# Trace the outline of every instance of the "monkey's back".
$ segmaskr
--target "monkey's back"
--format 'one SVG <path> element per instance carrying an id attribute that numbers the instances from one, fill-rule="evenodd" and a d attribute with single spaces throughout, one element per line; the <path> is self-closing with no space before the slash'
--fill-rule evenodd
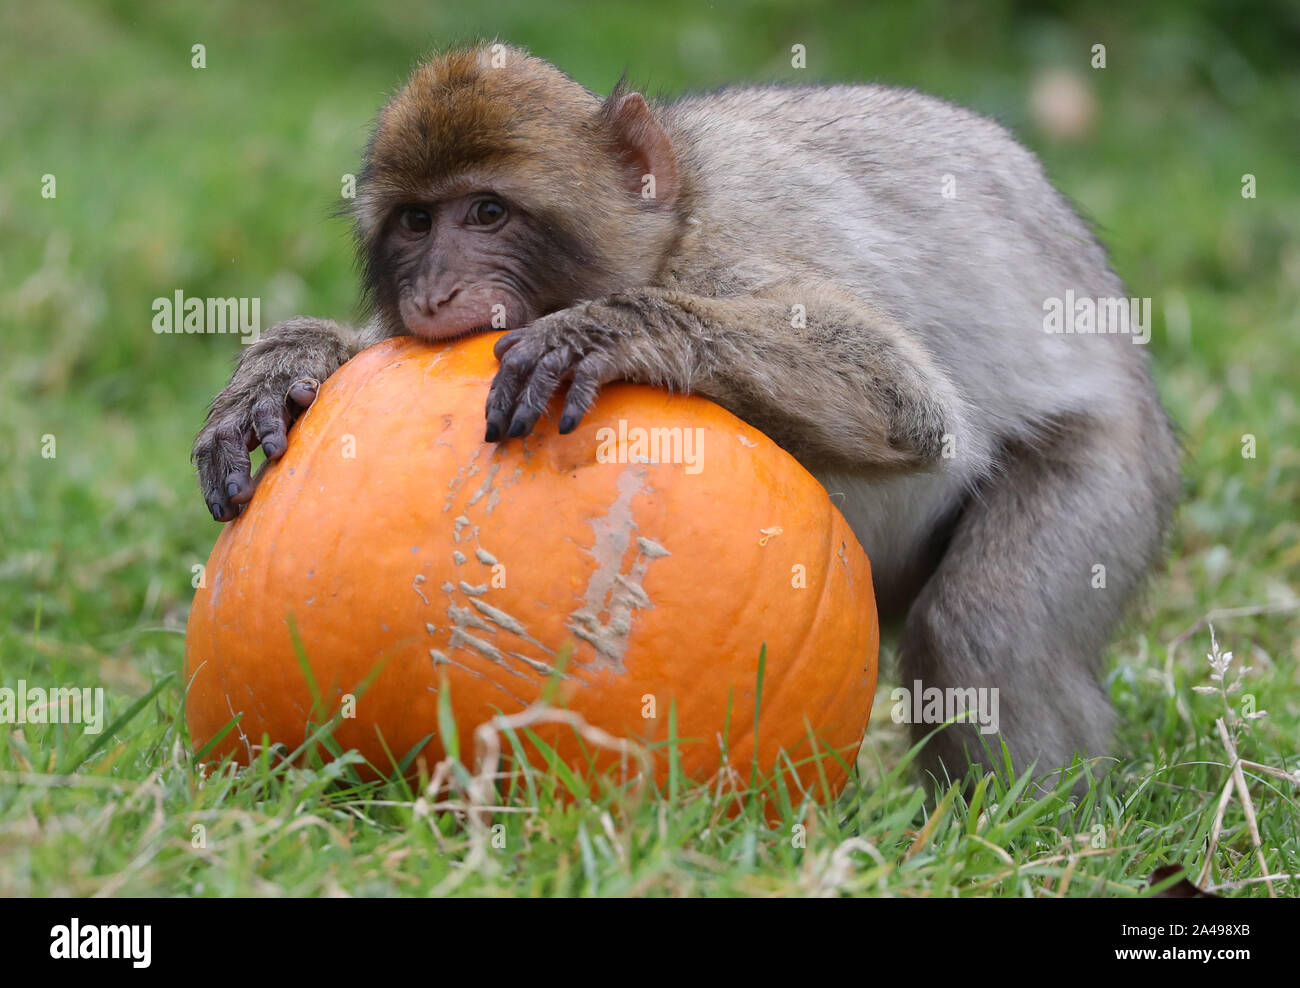
<path id="1" fill-rule="evenodd" d="M 685 98 L 661 109 L 691 184 L 693 220 L 681 249 L 692 261 L 682 268 L 726 271 L 750 289 L 795 275 L 821 277 L 843 285 L 920 337 L 942 365 L 957 374 L 1000 436 L 1027 435 L 1060 414 L 1119 404 L 1128 390 L 1147 381 L 1144 349 L 1125 337 L 1048 334 L 1044 329 L 1045 301 L 1073 296 L 1121 297 L 1125 290 L 1087 226 L 1048 181 L 1037 158 L 992 119 L 915 91 L 872 85 L 731 88 Z"/>

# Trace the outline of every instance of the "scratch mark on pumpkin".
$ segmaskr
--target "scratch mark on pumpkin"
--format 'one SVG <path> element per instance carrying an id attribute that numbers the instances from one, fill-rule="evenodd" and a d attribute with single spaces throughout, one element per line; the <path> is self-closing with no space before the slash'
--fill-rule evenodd
<path id="1" fill-rule="evenodd" d="M 457 566 L 461 565 L 468 559 L 464 554 L 458 550 L 454 550 L 452 553 L 453 560 Z"/>
<path id="2" fill-rule="evenodd" d="M 444 358 L 444 353 L 438 353 L 429 360 L 425 366 L 422 377 L 423 377 L 422 384 L 427 386 L 432 373 Z M 451 416 L 444 415 L 444 423 L 449 420 Z M 393 366 L 400 366 L 400 362 Z"/>
<path id="3" fill-rule="evenodd" d="M 458 627 L 452 627 L 450 649 L 462 648 L 473 651 L 519 678 L 525 678 L 523 674 L 512 668 L 506 663 L 500 651 L 490 643 L 469 635 Z M 478 678 L 486 681 L 517 702 L 526 708 L 527 703 L 507 688 L 496 678 L 486 676 L 482 673 L 452 659 L 448 659 L 448 662 L 474 674 Z"/>
<path id="4" fill-rule="evenodd" d="M 476 556 L 479 562 L 485 565 L 492 566 L 498 563 L 497 558 L 490 553 L 480 547 L 476 549 Z"/>
<path id="5" fill-rule="evenodd" d="M 471 507 L 492 490 L 494 480 L 501 466 L 501 460 L 497 459 L 489 468 L 480 486 L 469 499 L 466 503 L 467 507 Z"/>
<path id="6" fill-rule="evenodd" d="M 616 578 L 617 583 L 622 589 L 627 601 L 637 608 L 642 609 L 647 609 L 653 606 L 643 588 L 637 583 L 630 580 L 627 575 L 620 573 Z"/>
<path id="7" fill-rule="evenodd" d="M 469 634 L 460 627 L 452 627 L 450 648 L 463 648 L 471 650 L 497 665 L 507 672 L 519 678 L 527 678 L 522 673 L 507 664 L 500 649 L 491 643 Z M 481 626 L 490 631 L 485 624 Z"/>
<path id="8" fill-rule="evenodd" d="M 476 614 L 467 608 L 463 608 L 453 604 L 448 605 L 448 615 L 454 627 L 459 628 L 472 627 L 478 630 L 491 632 L 493 629 Z"/>
<path id="9" fill-rule="evenodd" d="M 529 635 L 526 626 L 518 620 L 504 611 L 476 598 L 471 598 L 470 603 L 488 620 L 496 624 L 503 630 L 516 635 L 546 654 L 553 655 L 554 651 L 541 642 Z M 548 675 L 556 674 L 555 666 L 512 651 L 511 654 L 522 661 L 535 671 Z M 563 678 L 569 678 L 566 674 Z"/>
<path id="10" fill-rule="evenodd" d="M 504 611 L 476 598 L 472 598 L 471 603 L 479 612 L 505 630 L 524 638 L 528 638 L 526 627 L 518 620 Z M 540 645 L 539 643 L 529 639 L 531 643 Z"/>
<path id="11" fill-rule="evenodd" d="M 469 518 L 463 514 L 461 514 L 453 520 L 453 541 L 459 544 L 462 529 L 471 524 Z"/>
<path id="12" fill-rule="evenodd" d="M 478 473 L 480 469 L 476 461 L 482 451 L 482 447 L 478 447 L 468 461 L 458 465 L 456 472 L 449 480 L 447 484 L 447 493 L 444 500 L 443 512 L 450 510 L 457 494 L 470 478 Z"/>
<path id="13" fill-rule="evenodd" d="M 652 559 L 672 555 L 669 551 L 657 542 L 644 537 L 638 537 L 638 546 L 643 554 Z"/>
<path id="14" fill-rule="evenodd" d="M 595 537 L 593 545 L 587 550 L 598 562 L 588 582 L 581 607 L 571 613 L 568 625 L 571 631 L 594 648 L 598 657 L 618 672 L 624 672 L 623 662 L 636 610 L 653 608 L 652 603 L 643 588 L 643 579 L 651 561 L 671 554 L 661 544 L 638 536 L 636 556 L 627 572 L 621 570 L 636 524 L 632 516 L 631 503 L 635 497 L 648 491 L 645 467 L 625 469 L 619 476 L 617 484 L 618 495 L 605 516 L 588 520 Z"/>
<path id="15" fill-rule="evenodd" d="M 488 584 L 472 585 L 463 580 L 459 582 L 459 587 L 462 592 L 470 596 L 479 596 L 488 592 Z"/>
<path id="16" fill-rule="evenodd" d="M 420 597 L 427 606 L 430 603 L 428 599 L 420 588 L 420 584 L 425 583 L 426 577 L 422 574 L 416 574 L 413 580 L 412 588 Z"/>
<path id="17" fill-rule="evenodd" d="M 454 603 L 455 586 L 444 582 L 443 589 L 448 595 L 447 613 L 450 624 L 450 649 L 466 648 L 497 664 L 514 676 L 525 679 L 530 678 L 507 663 L 506 656 L 511 656 L 525 663 L 535 672 L 545 675 L 554 675 L 555 669 L 546 663 L 512 652 L 505 652 L 493 643 L 469 634 L 467 628 L 495 635 L 500 628 L 515 633 L 544 652 L 551 653 L 544 645 L 529 636 L 524 625 L 501 610 L 472 597 L 468 600 L 478 612 Z M 439 651 L 440 660 L 459 665 Z M 433 634 L 434 627 L 426 623 L 426 628 Z M 481 677 L 481 673 L 464 667 Z M 462 584 L 462 592 L 468 585 Z M 520 699 L 506 691 L 514 699 Z"/>
<path id="18" fill-rule="evenodd" d="M 444 653 L 434 649 L 429 649 L 435 668 L 439 665 L 448 665 L 457 667 L 478 679 L 486 681 L 523 706 L 528 706 L 525 702 L 506 688 L 499 682 L 476 669 L 450 658 Z"/>
<path id="19" fill-rule="evenodd" d="M 558 675 L 560 678 L 567 679 L 572 678 L 566 673 L 559 673 L 557 669 L 553 666 L 517 652 L 510 652 L 511 655 L 528 665 L 536 671 L 549 677 Z"/>

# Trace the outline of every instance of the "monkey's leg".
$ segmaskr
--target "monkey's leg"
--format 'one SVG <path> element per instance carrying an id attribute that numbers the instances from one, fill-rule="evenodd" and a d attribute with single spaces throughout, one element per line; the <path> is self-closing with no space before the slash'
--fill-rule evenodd
<path id="1" fill-rule="evenodd" d="M 1062 768 L 1076 752 L 1094 756 L 1106 753 L 1112 725 L 1112 707 L 1098 679 L 1102 649 L 1158 554 L 1178 483 L 1176 447 L 1161 408 L 1139 391 L 1122 418 L 1072 422 L 1029 444 L 1006 449 L 998 467 L 965 506 L 944 556 L 908 612 L 901 644 L 901 668 L 904 687 L 998 691 L 981 697 L 984 713 L 994 713 L 1018 770 L 1035 763 L 1039 774 Z M 962 777 L 969 761 L 986 764 L 1001 760 L 998 734 L 963 724 L 942 729 L 927 747 L 921 764 L 939 780 Z M 921 723 L 912 729 L 918 740 L 935 727 Z"/>
<path id="2" fill-rule="evenodd" d="M 959 394 L 921 345 L 882 315 L 828 286 L 789 287 L 759 296 L 703 297 L 656 288 L 624 293 L 556 312 L 502 338 L 495 349 L 502 362 L 486 406 L 488 441 L 528 434 L 563 381 L 570 382 L 559 426 L 562 433 L 573 429 L 607 381 L 626 380 L 709 397 L 759 428 L 805 463 L 915 469 L 939 463 L 947 436 L 956 436 L 973 459 L 985 446 L 964 430 L 969 419 Z"/>
<path id="3" fill-rule="evenodd" d="M 231 521 L 252 495 L 254 483 L 250 475 L 250 451 L 261 444 L 268 459 L 279 459 L 287 447 L 287 430 L 299 413 L 314 401 L 319 384 L 366 344 L 370 330 L 359 332 L 319 318 L 299 317 L 271 326 L 257 341 L 243 348 L 230 384 L 215 397 L 193 447 L 192 458 L 197 467 L 200 487 L 214 520 Z"/>

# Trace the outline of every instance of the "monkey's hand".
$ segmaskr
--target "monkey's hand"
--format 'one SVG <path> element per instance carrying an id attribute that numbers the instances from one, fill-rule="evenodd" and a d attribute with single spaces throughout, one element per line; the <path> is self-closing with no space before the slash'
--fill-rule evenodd
<path id="1" fill-rule="evenodd" d="M 497 341 L 493 351 L 502 364 L 491 386 L 487 402 L 485 441 L 522 437 L 530 433 L 562 382 L 570 382 L 559 424 L 560 434 L 571 433 L 594 401 L 601 385 L 617 379 L 633 379 L 630 363 L 631 342 L 611 318 L 612 313 L 589 302 L 539 318 L 528 326 L 506 334 Z"/>
<path id="2" fill-rule="evenodd" d="M 708 397 L 761 430 L 802 460 L 842 466 L 917 469 L 939 464 L 948 437 L 963 437 L 968 419 L 958 392 L 913 336 L 855 298 L 821 284 L 785 286 L 757 295 L 712 298 L 653 288 L 612 296 L 556 312 L 499 339 L 494 350 L 502 363 L 486 400 L 487 442 L 528 435 L 562 383 L 570 382 L 558 426 L 561 433 L 573 431 L 605 382 L 625 380 Z M 805 318 L 792 320 L 792 310 Z"/>
<path id="3" fill-rule="evenodd" d="M 314 401 L 319 384 L 361 348 L 358 335 L 330 321 L 299 317 L 274 325 L 243 350 L 230 384 L 215 397 L 192 451 L 204 499 L 215 521 L 232 521 L 252 496 L 255 484 L 250 474 L 250 452 L 260 444 L 268 460 L 280 459 L 287 447 L 287 430 L 300 413 Z"/>

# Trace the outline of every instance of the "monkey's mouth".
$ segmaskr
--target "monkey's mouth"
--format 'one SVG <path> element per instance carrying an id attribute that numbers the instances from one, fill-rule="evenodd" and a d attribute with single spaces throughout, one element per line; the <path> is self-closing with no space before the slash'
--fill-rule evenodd
<path id="1" fill-rule="evenodd" d="M 455 311 L 449 307 L 432 315 L 421 313 L 402 311 L 403 323 L 408 333 L 415 338 L 430 342 L 454 339 L 492 328 L 481 312 Z"/>
<path id="2" fill-rule="evenodd" d="M 413 337 L 430 342 L 451 340 L 480 332 L 514 328 L 522 324 L 517 317 L 518 306 L 504 303 L 500 297 L 495 295 L 489 299 L 475 298 L 473 292 L 459 292 L 431 313 L 410 300 L 404 299 L 398 306 L 405 330 Z"/>
<path id="3" fill-rule="evenodd" d="M 492 327 L 482 323 L 469 324 L 459 323 L 440 325 L 434 329 L 426 326 L 412 326 L 408 321 L 405 326 L 412 337 L 428 342 L 440 342 L 457 339 L 482 332 L 490 331 Z"/>

